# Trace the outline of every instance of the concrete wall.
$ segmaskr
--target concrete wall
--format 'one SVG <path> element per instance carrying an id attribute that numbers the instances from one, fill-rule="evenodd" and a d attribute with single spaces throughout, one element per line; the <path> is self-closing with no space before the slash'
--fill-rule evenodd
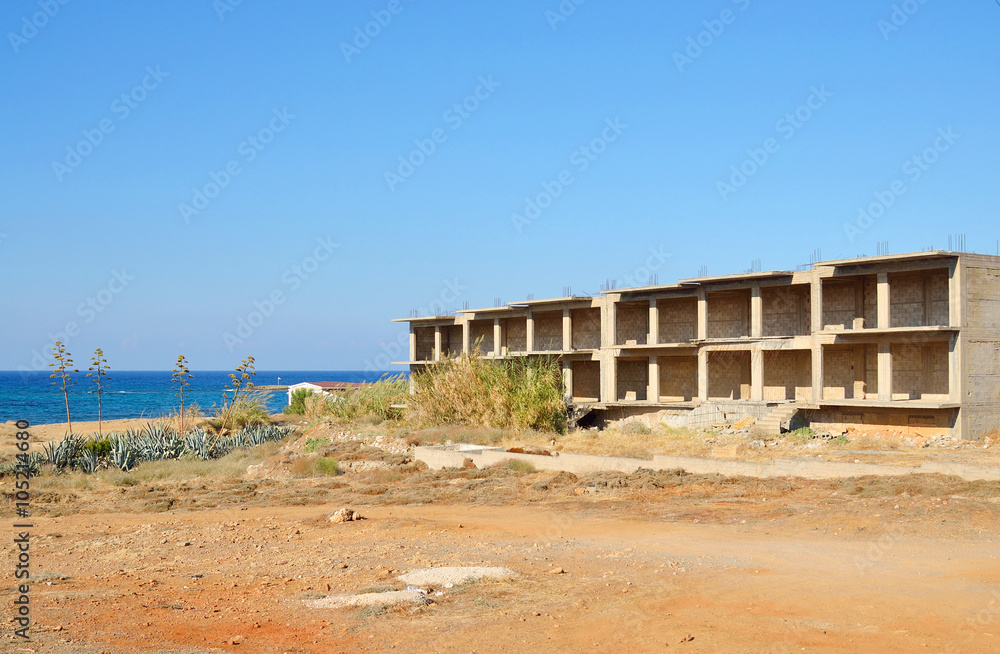
<path id="1" fill-rule="evenodd" d="M 562 351 L 562 311 L 534 312 L 535 350 L 540 351 Z"/>
<path id="2" fill-rule="evenodd" d="M 618 303 L 615 322 L 616 336 L 616 343 L 620 345 L 635 344 L 645 344 L 647 340 L 648 328 L 649 306 L 647 302 L 634 302 L 630 303 Z"/>
<path id="3" fill-rule="evenodd" d="M 537 470 L 564 471 L 575 474 L 614 471 L 630 474 L 640 469 L 661 470 L 683 470 L 692 474 L 715 474 L 761 478 L 786 477 L 799 477 L 813 479 L 848 478 L 866 476 L 900 476 L 914 474 L 940 474 L 957 476 L 966 480 L 1000 480 L 1000 468 L 945 462 L 926 463 L 920 466 L 892 466 L 784 459 L 760 462 L 753 462 L 655 455 L 652 460 L 562 453 L 552 456 L 520 454 L 488 449 L 449 450 L 442 447 L 417 447 L 414 451 L 415 460 L 423 461 L 432 471 L 447 467 L 460 468 L 468 458 L 479 468 L 501 464 L 512 459 L 531 463 Z"/>
<path id="4" fill-rule="evenodd" d="M 601 345 L 601 310 L 597 307 L 587 309 L 577 309 L 571 311 L 572 329 L 572 348 L 577 349 L 599 349 Z"/>
<path id="5" fill-rule="evenodd" d="M 802 285 L 795 286 L 765 287 L 761 288 L 763 327 L 762 335 L 766 337 L 773 336 L 783 336 L 806 335 L 811 332 L 810 290 L 808 286 Z"/>
<path id="6" fill-rule="evenodd" d="M 672 402 L 691 401 L 697 398 L 698 391 L 697 374 L 697 356 L 669 356 L 667 357 L 658 357 L 659 377 L 659 401 L 666 402 Z"/>
<path id="7" fill-rule="evenodd" d="M 573 375 L 573 383 L 572 396 L 574 401 L 583 402 L 599 402 L 601 383 L 600 376 L 600 361 L 574 361 L 570 363 Z"/>
<path id="8" fill-rule="evenodd" d="M 647 400 L 648 368 L 648 358 L 638 359 L 628 359 L 618 358 L 617 363 L 617 399 L 621 401 L 628 400 Z"/>
<path id="9" fill-rule="evenodd" d="M 963 437 L 977 439 L 989 436 L 996 439 L 1000 434 L 1000 266 L 993 257 L 963 255 L 963 259 L 967 262 L 963 272 L 966 298 L 964 328 L 960 345 L 962 349 L 961 364 L 966 375 L 965 392 L 963 411 L 967 433 Z"/>
<path id="10" fill-rule="evenodd" d="M 709 398 L 715 400 L 737 399 L 748 400 L 750 396 L 750 372 L 751 360 L 750 353 L 746 351 L 723 351 L 709 353 L 708 362 L 708 390 Z"/>
<path id="11" fill-rule="evenodd" d="M 911 436 L 932 437 L 951 434 L 955 419 L 955 409 L 896 409 L 886 408 L 848 407 L 832 408 L 817 410 L 809 410 L 805 412 L 810 425 L 815 430 L 837 433 L 851 429 L 866 432 L 894 433 Z"/>
<path id="12" fill-rule="evenodd" d="M 811 375 L 811 352 L 807 350 L 784 350 L 764 353 L 763 375 L 764 401 L 782 401 L 787 400 L 810 401 L 812 396 Z"/>
<path id="13" fill-rule="evenodd" d="M 708 311 L 707 334 L 708 338 L 735 338 L 749 336 L 750 298 L 750 291 L 736 291 L 714 292 L 708 294 Z"/>
<path id="14" fill-rule="evenodd" d="M 674 298 L 657 300 L 657 309 L 659 320 L 658 343 L 683 343 L 697 338 L 697 297 L 690 298 Z"/>

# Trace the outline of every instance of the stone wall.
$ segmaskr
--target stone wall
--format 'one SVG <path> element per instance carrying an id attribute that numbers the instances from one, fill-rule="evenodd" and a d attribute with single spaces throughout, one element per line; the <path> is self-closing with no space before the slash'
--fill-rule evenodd
<path id="1" fill-rule="evenodd" d="M 562 311 L 549 311 L 547 312 L 534 312 L 535 347 L 536 351 L 562 351 Z"/>
<path id="2" fill-rule="evenodd" d="M 746 351 L 723 351 L 721 352 L 710 352 L 708 356 L 708 394 L 710 399 L 720 400 L 731 399 L 750 399 L 750 353 Z"/>
<path id="3" fill-rule="evenodd" d="M 764 353 L 764 366 L 763 388 L 765 401 L 780 401 L 787 400 L 808 401 L 812 398 L 811 377 L 811 352 L 807 350 L 784 350 Z"/>
<path id="4" fill-rule="evenodd" d="M 708 294 L 708 315 L 707 334 L 708 338 L 735 338 L 749 336 L 750 291 L 740 291 L 738 292 L 716 292 Z"/>
<path id="5" fill-rule="evenodd" d="M 597 307 L 587 309 L 577 309 L 571 311 L 572 329 L 572 348 L 577 349 L 599 349 L 601 345 L 601 310 Z"/>
<path id="6" fill-rule="evenodd" d="M 416 359 L 422 361 L 433 360 L 434 336 L 435 331 L 433 327 L 418 327 L 415 329 L 417 346 L 416 353 Z"/>
<path id="7" fill-rule="evenodd" d="M 620 345 L 635 344 L 643 344 L 647 343 L 648 323 L 648 304 L 644 302 L 622 303 L 617 304 L 615 319 L 616 343 Z"/>
<path id="8" fill-rule="evenodd" d="M 697 298 L 684 298 L 658 299 L 657 306 L 659 324 L 658 343 L 681 343 L 693 340 L 697 337 Z"/>
<path id="9" fill-rule="evenodd" d="M 617 363 L 617 399 L 623 401 L 632 399 L 637 400 L 645 400 L 647 396 L 648 364 L 648 359 L 626 359 L 618 358 Z M 630 397 L 630 393 L 634 393 L 634 398 Z"/>
<path id="10" fill-rule="evenodd" d="M 526 318 L 511 318 L 505 320 L 505 331 L 506 348 L 509 353 L 516 353 L 525 352 L 527 348 Z"/>
<path id="11" fill-rule="evenodd" d="M 697 356 L 670 356 L 668 357 L 658 357 L 659 375 L 659 400 L 665 402 L 681 402 L 691 401 L 697 398 L 698 389 L 697 376 Z"/>
<path id="12" fill-rule="evenodd" d="M 597 402 L 600 398 L 600 363 L 596 361 L 574 361 L 570 363 L 573 375 L 573 383 L 572 396 L 574 401 L 583 402 Z"/>
<path id="13" fill-rule="evenodd" d="M 470 325 L 470 347 L 474 349 L 477 347 L 477 341 L 479 341 L 478 346 L 482 354 L 486 355 L 491 354 L 494 350 L 493 340 L 494 334 L 494 327 L 492 318 L 487 320 L 473 320 Z"/>
<path id="14" fill-rule="evenodd" d="M 810 333 L 811 312 L 810 297 L 810 290 L 808 286 L 794 286 L 766 287 L 761 288 L 762 308 L 762 335 L 766 337 L 771 336 L 783 336 L 806 335 Z"/>

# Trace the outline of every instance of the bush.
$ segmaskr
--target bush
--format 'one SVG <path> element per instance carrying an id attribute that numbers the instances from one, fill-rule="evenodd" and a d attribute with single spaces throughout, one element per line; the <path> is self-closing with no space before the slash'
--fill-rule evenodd
<path id="1" fill-rule="evenodd" d="M 312 390 L 308 389 L 298 389 L 292 393 L 290 403 L 283 409 L 283 413 L 289 415 L 304 415 L 306 412 L 306 399 L 314 394 Z"/>
<path id="2" fill-rule="evenodd" d="M 216 415 L 218 423 L 216 427 L 221 429 L 224 425 L 235 431 L 243 428 L 269 424 L 270 420 L 266 408 L 267 392 L 255 392 L 246 395 L 242 395 L 234 401 L 217 410 Z"/>
<path id="3" fill-rule="evenodd" d="M 535 467 L 531 462 L 517 459 L 512 459 L 505 461 L 503 465 L 511 471 L 522 473 L 531 473 L 536 471 Z"/>
<path id="4" fill-rule="evenodd" d="M 307 437 L 302 450 L 307 453 L 314 453 L 320 449 L 323 446 L 329 443 L 327 439 Z"/>
<path id="5" fill-rule="evenodd" d="M 567 409 L 563 398 L 562 373 L 559 359 L 554 357 L 517 358 L 499 361 L 483 359 L 478 351 L 454 360 L 437 363 L 415 376 L 415 393 L 409 401 L 419 420 L 431 425 L 452 424 L 502 429 L 529 429 L 565 433 L 567 424 Z"/>
<path id="6" fill-rule="evenodd" d="M 409 383 L 403 374 L 384 378 L 377 382 L 365 384 L 356 389 L 330 394 L 321 394 L 304 399 L 305 413 L 310 418 L 328 417 L 341 422 L 357 421 L 368 418 L 380 421 L 399 420 L 403 413 L 392 405 L 405 404 L 409 398 Z"/>

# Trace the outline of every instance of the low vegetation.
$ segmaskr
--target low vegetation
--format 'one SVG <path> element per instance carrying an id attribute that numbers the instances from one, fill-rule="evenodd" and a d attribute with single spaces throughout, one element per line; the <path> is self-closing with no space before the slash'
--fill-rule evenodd
<path id="1" fill-rule="evenodd" d="M 401 374 L 394 376 L 386 377 L 375 383 L 363 384 L 359 388 L 333 394 L 321 394 L 304 397 L 305 415 L 311 418 L 326 418 L 341 422 L 364 420 L 376 422 L 397 421 L 403 418 L 401 406 L 405 406 L 409 399 L 409 381 Z"/>
<path id="2" fill-rule="evenodd" d="M 556 357 L 521 358 L 493 361 L 483 358 L 477 352 L 431 366 L 415 377 L 415 394 L 408 400 L 416 421 L 426 425 L 462 425 L 504 429 L 532 429 L 562 434 L 566 432 L 567 416 L 563 395 L 561 365 Z"/>

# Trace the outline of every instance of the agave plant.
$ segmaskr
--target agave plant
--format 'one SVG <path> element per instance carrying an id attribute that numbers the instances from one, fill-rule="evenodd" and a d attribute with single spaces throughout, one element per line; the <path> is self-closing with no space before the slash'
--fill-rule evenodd
<path id="1" fill-rule="evenodd" d="M 85 442 L 83 438 L 68 433 L 61 442 L 55 443 L 56 442 L 44 443 L 43 448 L 47 460 L 53 465 L 58 468 L 62 468 L 70 466 L 79 455 L 83 448 Z"/>
<path id="2" fill-rule="evenodd" d="M 204 430 L 200 428 L 197 428 L 187 433 L 184 438 L 184 452 L 203 460 L 208 460 L 215 449 L 208 436 Z"/>
<path id="3" fill-rule="evenodd" d="M 110 458 L 112 464 L 124 472 L 132 469 L 140 462 L 140 456 L 132 441 L 126 437 L 113 440 Z"/>
<path id="4" fill-rule="evenodd" d="M 100 458 L 91 450 L 84 449 L 78 458 L 74 461 L 74 465 L 79 468 L 82 472 L 89 474 L 96 472 L 100 465 Z"/>

